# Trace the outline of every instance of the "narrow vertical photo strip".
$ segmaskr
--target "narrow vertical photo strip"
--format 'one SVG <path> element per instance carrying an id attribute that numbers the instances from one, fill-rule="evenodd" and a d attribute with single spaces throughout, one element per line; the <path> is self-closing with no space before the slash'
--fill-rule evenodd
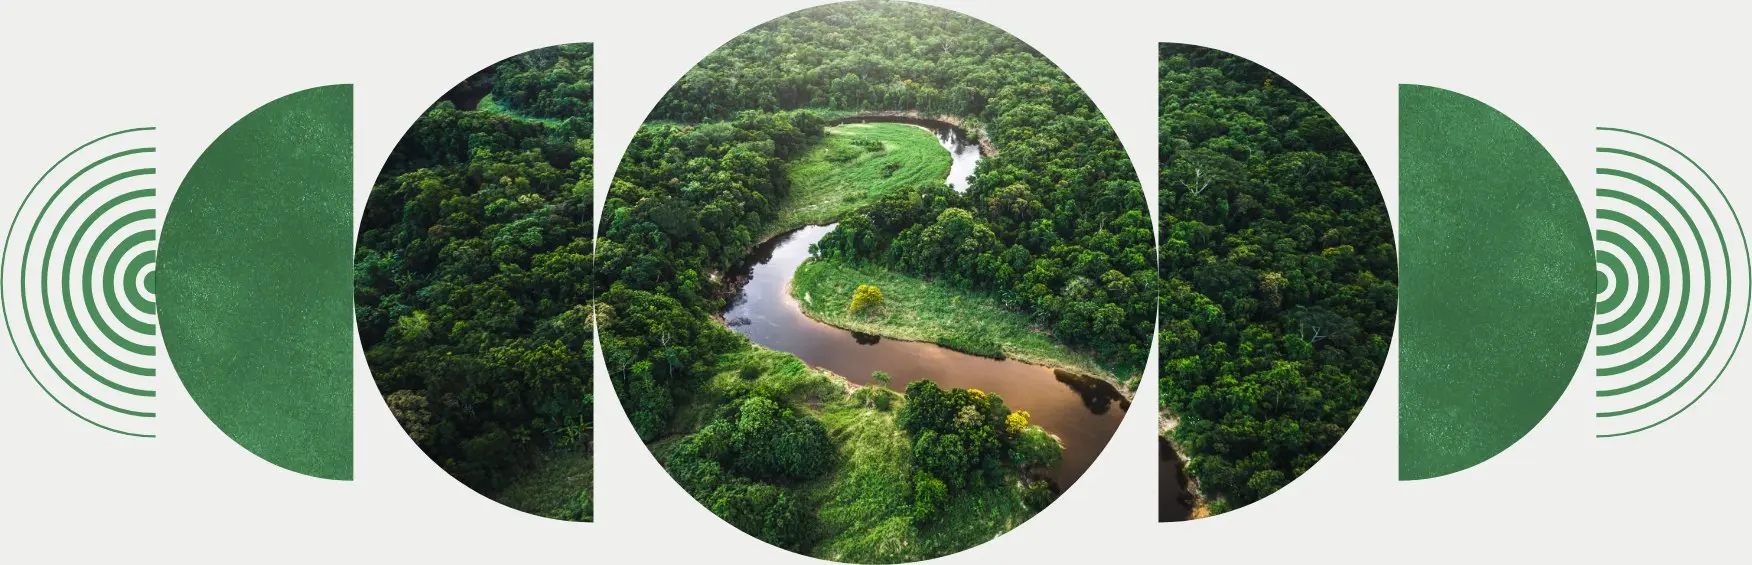
<path id="1" fill-rule="evenodd" d="M 849 563 L 896 563 L 931 559 L 978 546 L 1018 527 L 1082 481 L 1120 423 L 1143 372 L 1154 326 L 1156 278 L 1152 228 L 1138 175 L 1113 129 L 1090 98 L 1050 59 L 1003 30 L 951 10 L 904 2 L 856 1 L 810 8 L 761 24 L 707 55 L 659 100 L 615 171 L 602 216 L 597 262 L 597 316 L 608 374 L 634 428 L 679 487 L 728 524 L 772 545 L 816 558 Z"/>
<path id="2" fill-rule="evenodd" d="M 372 375 L 390 412 L 408 435 L 441 469 L 477 493 L 522 512 L 568 521 L 592 521 L 592 372 L 594 352 L 589 280 L 592 266 L 593 45 L 578 43 L 542 48 L 511 57 L 469 76 L 431 105 L 398 142 L 373 184 L 355 249 L 356 326 Z"/>
<path id="3" fill-rule="evenodd" d="M 1159 520 L 1165 522 L 1199 518 L 1244 507 L 1281 490 L 1313 467 L 1344 435 L 1373 391 L 1392 341 L 1397 305 L 1397 256 L 1393 228 L 1373 174 L 1343 128 L 1312 97 L 1272 71 L 1242 57 L 1203 47 L 1166 43 L 1159 45 L 1159 195 L 1162 286 L 1160 295 Z"/>

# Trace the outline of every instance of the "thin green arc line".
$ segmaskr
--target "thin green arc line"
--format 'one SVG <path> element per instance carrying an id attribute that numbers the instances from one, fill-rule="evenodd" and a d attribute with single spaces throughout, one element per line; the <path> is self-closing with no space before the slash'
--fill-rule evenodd
<path id="1" fill-rule="evenodd" d="M 1677 312 L 1674 319 L 1658 342 L 1648 351 L 1627 363 L 1597 370 L 1597 374 L 1604 376 L 1616 375 L 1636 369 L 1661 353 L 1676 335 L 1690 306 L 1689 299 L 1691 295 L 1689 260 L 1684 247 L 1669 222 L 1646 203 L 1626 193 L 1602 188 L 1598 193 L 1605 197 L 1629 202 L 1656 219 L 1672 242 L 1680 260 L 1681 290 Z M 1704 263 L 1704 289 L 1700 309 L 1704 311 L 1699 316 L 1693 331 L 1677 356 L 1652 377 L 1643 379 L 1634 385 L 1601 392 L 1598 396 L 1615 396 L 1639 389 L 1676 365 L 1692 348 L 1707 316 L 1707 309 L 1711 288 L 1707 251 L 1702 249 L 1702 238 L 1688 214 L 1680 209 L 1681 216 L 1685 219 L 1700 247 L 1698 251 Z M 1653 184 L 1633 174 L 1603 169 L 1611 176 L 1621 173 L 1655 190 L 1660 191 Z M 1669 203 L 1679 208 L 1677 202 L 1667 196 Z M 1651 317 L 1651 325 L 1659 322 L 1657 318 Z"/>
<path id="2" fill-rule="evenodd" d="M 17 230 L 19 220 L 23 217 L 24 210 L 31 197 L 48 177 L 70 158 L 87 148 L 106 139 L 130 133 L 149 131 L 155 131 L 156 127 L 141 127 L 121 130 L 98 137 L 79 146 L 62 157 L 39 177 L 21 201 L 15 213 L 13 225 L 9 228 L 7 240 L 0 246 L 0 258 L 9 257 L 11 234 Z M 22 366 L 45 394 L 62 409 L 91 425 L 110 432 L 132 437 L 153 438 L 155 434 L 133 432 L 117 429 L 95 421 L 73 409 L 50 391 L 29 364 L 22 352 L 22 348 L 17 339 L 11 339 L 13 349 Z M 0 276 L 0 319 L 4 319 L 12 335 L 9 310 L 3 306 L 5 300 L 4 276 Z M 29 301 L 23 294 L 24 285 L 23 270 L 21 265 L 20 272 L 19 300 L 26 314 L 26 324 L 29 325 L 28 315 Z M 50 368 L 69 387 L 90 399 L 89 395 L 74 385 L 56 368 L 50 363 Z M 27 241 L 25 256 L 29 254 Z M 37 346 L 40 352 L 41 346 L 38 341 Z"/>
<path id="3" fill-rule="evenodd" d="M 1705 176 L 1722 198 L 1730 213 L 1740 234 L 1743 256 L 1748 265 L 1752 265 L 1752 247 L 1748 246 L 1743 226 L 1731 201 L 1712 176 L 1693 159 L 1675 147 L 1645 134 L 1620 128 L 1598 127 L 1597 130 L 1630 134 L 1656 143 L 1679 155 Z M 1722 367 L 1701 392 L 1672 414 L 1653 423 L 1628 431 L 1597 435 L 1597 437 L 1618 437 L 1638 433 L 1662 424 L 1687 411 L 1711 390 L 1725 372 L 1743 340 L 1747 321 L 1752 319 L 1752 306 L 1743 311 L 1742 325 L 1727 359 L 1723 363 Z M 1732 304 L 1732 262 L 1726 261 L 1726 291 L 1725 304 Z M 1719 332 L 1704 357 L 1712 355 L 1720 336 Z M 1718 237 L 1726 253 L 1726 239 L 1717 225 Z M 1716 222 L 1714 212 L 1704 207 L 1712 222 Z M 1696 191 L 1687 183 L 1682 183 L 1696 195 Z"/>
<path id="4" fill-rule="evenodd" d="M 1595 216 L 1601 220 L 1615 222 L 1633 231 L 1650 248 L 1660 279 L 1651 320 L 1641 326 L 1628 337 L 1613 343 L 1604 344 L 1596 348 L 1598 356 L 1618 353 L 1636 346 L 1652 332 L 1659 312 L 1665 311 L 1669 301 L 1671 268 L 1665 255 L 1665 250 L 1646 227 L 1627 215 L 1611 210 L 1598 210 Z M 1626 316 L 1621 325 L 1615 320 L 1599 326 L 1601 335 L 1615 333 L 1634 322 L 1634 318 Z M 1596 230 L 1603 240 L 1607 234 L 1621 240 L 1612 242 L 1629 252 L 1635 248 L 1622 234 L 1608 230 Z"/>
<path id="5" fill-rule="evenodd" d="M 68 322 L 83 345 L 105 362 L 122 371 L 142 376 L 150 376 L 149 370 L 133 366 L 115 358 L 96 344 L 80 324 L 75 313 L 71 292 L 71 269 L 74 247 L 83 235 L 83 230 L 75 233 L 67 251 L 61 281 L 62 303 L 69 318 Z M 156 392 L 123 385 L 103 376 L 86 364 L 68 343 L 59 328 L 51 306 L 49 294 L 45 291 L 41 297 L 45 315 L 49 321 L 47 325 L 68 358 L 89 376 L 112 389 L 135 396 L 154 397 Z M 112 184 L 128 178 L 153 174 L 154 168 L 132 170 L 118 174 L 98 183 L 77 198 L 62 217 L 58 219 L 48 239 L 45 255 L 51 252 L 71 216 L 85 200 Z M 49 270 L 45 268 L 41 273 L 39 289 L 49 289 Z"/>
<path id="6" fill-rule="evenodd" d="M 1609 295 L 1598 303 L 1596 313 L 1602 315 L 1615 309 L 1625 300 L 1629 292 L 1629 275 L 1622 261 L 1615 255 L 1602 250 L 1596 250 L 1596 265 L 1604 267 L 1614 276 L 1614 287 Z"/>

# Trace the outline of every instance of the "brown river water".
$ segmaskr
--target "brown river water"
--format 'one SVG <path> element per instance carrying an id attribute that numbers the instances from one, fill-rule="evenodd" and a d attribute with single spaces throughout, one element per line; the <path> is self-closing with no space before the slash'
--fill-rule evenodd
<path id="1" fill-rule="evenodd" d="M 1087 470 L 1113 435 L 1130 402 L 1108 381 L 1057 372 L 1052 369 L 1011 360 L 998 360 L 961 353 L 930 343 L 904 341 L 848 331 L 806 317 L 787 290 L 797 268 L 809 257 L 808 247 L 833 229 L 833 225 L 805 227 L 776 237 L 761 245 L 746 261 L 752 268 L 744 275 L 750 278 L 723 318 L 731 328 L 765 347 L 794 354 L 813 367 L 829 370 L 859 384 L 871 384 L 871 374 L 879 369 L 892 376 L 891 388 L 901 390 L 914 379 L 929 379 L 944 387 L 974 388 L 1001 396 L 1010 409 L 1029 411 L 1032 421 L 1061 439 L 1065 447 L 1061 464 L 1048 476 L 1059 489 L 1068 488 Z"/>

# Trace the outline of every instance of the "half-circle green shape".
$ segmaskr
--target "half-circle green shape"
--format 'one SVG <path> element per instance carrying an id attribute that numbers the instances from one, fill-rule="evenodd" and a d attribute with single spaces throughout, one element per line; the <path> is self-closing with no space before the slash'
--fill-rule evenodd
<path id="1" fill-rule="evenodd" d="M 187 391 L 206 416 L 233 440 L 262 459 L 292 471 L 319 478 L 351 480 L 353 467 L 352 374 L 353 331 L 352 292 L 352 85 L 331 85 L 298 92 L 268 103 L 236 122 L 208 147 L 186 175 L 164 218 L 155 278 L 164 347 Z"/>
<path id="2" fill-rule="evenodd" d="M 1429 479 L 1469 469 L 1508 449 L 1546 416 L 1573 379 L 1592 332 L 1596 295 L 1594 251 L 1587 215 L 1562 169 L 1536 139 L 1508 117 L 1478 100 L 1432 86 L 1400 85 L 1400 370 L 1399 479 Z"/>

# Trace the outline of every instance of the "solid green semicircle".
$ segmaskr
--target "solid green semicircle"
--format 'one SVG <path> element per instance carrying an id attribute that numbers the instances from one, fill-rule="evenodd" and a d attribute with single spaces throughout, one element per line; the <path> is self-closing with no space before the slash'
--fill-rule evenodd
<path id="1" fill-rule="evenodd" d="M 1403 480 L 1434 478 L 1468 469 L 1508 449 L 1542 420 L 1569 385 L 1589 342 L 1599 284 L 1587 215 L 1566 175 L 1541 144 L 1514 121 L 1480 101 L 1437 87 L 1400 85 L 1400 371 L 1399 478 Z"/>
<path id="2" fill-rule="evenodd" d="M 149 284 L 155 289 L 165 349 L 187 391 L 208 418 L 237 443 L 268 462 L 313 477 L 350 481 L 353 469 L 352 380 L 352 85 L 332 85 L 301 91 L 266 104 L 235 123 L 207 148 L 186 175 L 164 219 L 156 269 Z"/>

